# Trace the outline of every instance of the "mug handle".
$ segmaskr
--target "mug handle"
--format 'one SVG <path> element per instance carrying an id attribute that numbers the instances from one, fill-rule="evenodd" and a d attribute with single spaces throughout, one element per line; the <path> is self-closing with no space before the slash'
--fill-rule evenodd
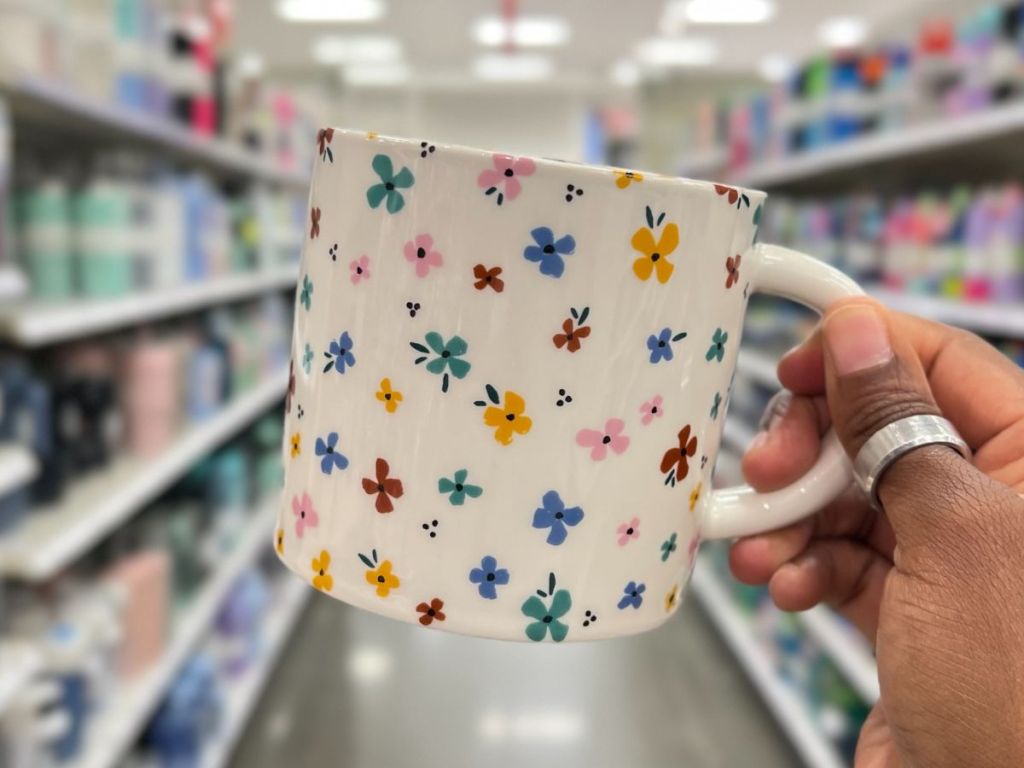
<path id="1" fill-rule="evenodd" d="M 769 493 L 758 493 L 746 485 L 716 490 L 710 495 L 702 526 L 702 537 L 711 539 L 747 536 L 783 527 L 820 510 L 849 487 L 853 480 L 852 466 L 833 429 L 829 429 L 823 440 L 819 456 L 814 466 L 800 479 L 787 487 Z M 821 313 L 833 302 L 846 297 L 863 295 L 862 289 L 846 275 L 810 256 L 784 247 L 757 243 L 744 255 L 743 264 L 751 266 L 751 290 L 793 300 Z"/>

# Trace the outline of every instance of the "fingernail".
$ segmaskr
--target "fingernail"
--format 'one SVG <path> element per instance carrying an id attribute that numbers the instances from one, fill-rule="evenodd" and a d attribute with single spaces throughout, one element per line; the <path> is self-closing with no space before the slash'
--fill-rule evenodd
<path id="1" fill-rule="evenodd" d="M 769 432 L 765 431 L 757 432 L 746 450 L 749 451 L 757 450 L 763 448 L 770 438 Z"/>
<path id="2" fill-rule="evenodd" d="M 865 304 L 854 304 L 843 308 L 828 317 L 824 325 L 824 334 L 829 354 L 838 376 L 846 376 L 883 365 L 894 358 L 887 327 L 881 315 L 873 306 Z"/>

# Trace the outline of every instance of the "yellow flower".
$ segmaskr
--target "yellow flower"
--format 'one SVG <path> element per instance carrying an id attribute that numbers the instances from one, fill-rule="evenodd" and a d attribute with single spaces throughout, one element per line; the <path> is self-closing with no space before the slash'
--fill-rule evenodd
<path id="1" fill-rule="evenodd" d="M 376 594 L 381 598 L 387 597 L 392 589 L 397 589 L 400 585 L 400 578 L 392 573 L 392 563 L 388 560 L 384 560 L 376 569 L 370 569 L 365 572 L 366 582 L 376 587 Z"/>
<path id="2" fill-rule="evenodd" d="M 291 437 L 291 454 L 292 458 L 299 456 L 301 451 L 301 437 L 300 433 L 294 433 Z"/>
<path id="3" fill-rule="evenodd" d="M 388 413 L 393 413 L 397 410 L 398 405 L 403 399 L 402 393 L 393 389 L 389 378 L 383 378 L 380 382 L 380 391 L 376 391 L 376 397 L 379 401 L 383 402 Z"/>
<path id="4" fill-rule="evenodd" d="M 698 482 L 691 492 L 689 499 L 689 508 L 691 512 L 695 511 L 696 506 L 699 500 L 702 490 L 702 482 Z"/>
<path id="5" fill-rule="evenodd" d="M 278 554 L 283 556 L 284 546 L 284 528 L 278 528 L 276 532 L 275 539 L 275 548 Z"/>
<path id="6" fill-rule="evenodd" d="M 621 189 L 628 188 L 632 182 L 642 182 L 644 177 L 641 173 L 633 171 L 623 170 L 615 170 L 614 172 L 616 179 L 616 186 Z"/>
<path id="7" fill-rule="evenodd" d="M 679 587 L 677 584 L 672 586 L 672 587 L 665 597 L 665 608 L 666 612 L 671 612 L 676 606 L 678 601 Z"/>
<path id="8" fill-rule="evenodd" d="M 368 140 L 375 140 L 379 138 L 379 133 L 376 131 L 367 131 L 366 136 Z"/>
<path id="9" fill-rule="evenodd" d="M 676 223 L 669 223 L 665 227 L 659 240 L 655 241 L 652 230 L 648 228 L 640 228 L 634 234 L 631 241 L 632 247 L 644 255 L 633 262 L 633 271 L 640 280 L 646 281 L 651 277 L 652 271 L 656 273 L 658 282 L 664 284 L 669 280 L 674 270 L 674 265 L 666 258 L 677 248 L 679 241 L 679 231 Z"/>
<path id="10" fill-rule="evenodd" d="M 312 581 L 312 585 L 317 589 L 324 592 L 329 592 L 333 587 L 333 576 L 328 572 L 331 560 L 329 552 L 322 549 L 319 558 L 312 558 L 312 567 L 314 574 Z"/>
<path id="11" fill-rule="evenodd" d="M 532 426 L 532 419 L 524 414 L 526 405 L 524 399 L 516 393 L 511 391 L 505 391 L 504 407 L 491 406 L 486 409 L 483 415 L 485 425 L 495 428 L 495 439 L 504 446 L 512 443 L 514 433 L 524 435 L 528 433 Z"/>

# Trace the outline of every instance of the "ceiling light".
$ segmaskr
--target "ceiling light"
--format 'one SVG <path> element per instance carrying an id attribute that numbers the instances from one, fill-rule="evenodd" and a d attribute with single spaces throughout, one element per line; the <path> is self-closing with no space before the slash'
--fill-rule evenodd
<path id="1" fill-rule="evenodd" d="M 652 67 L 696 67 L 710 65 L 718 59 L 719 51 L 717 45 L 709 39 L 684 37 L 682 38 L 651 38 L 640 43 L 637 48 L 637 57 L 643 63 Z"/>
<path id="2" fill-rule="evenodd" d="M 768 22 L 774 15 L 775 7 L 773 0 L 690 0 L 685 7 L 684 16 L 690 22 L 700 24 L 752 24 Z"/>
<path id="3" fill-rule="evenodd" d="M 551 60 L 547 57 L 534 54 L 488 54 L 477 58 L 474 65 L 475 76 L 481 80 L 515 82 L 543 80 L 551 76 L 553 69 Z"/>
<path id="4" fill-rule="evenodd" d="M 766 80 L 774 83 L 784 81 L 789 78 L 794 69 L 794 63 L 787 57 L 780 54 L 773 54 L 763 58 L 758 65 L 758 71 L 761 77 Z"/>
<path id="5" fill-rule="evenodd" d="M 392 62 L 402 58 L 402 47 L 399 41 L 391 36 L 332 36 L 322 37 L 315 41 L 312 51 L 314 59 L 320 63 L 330 65 L 353 63 L 373 63 Z"/>
<path id="6" fill-rule="evenodd" d="M 473 39 L 479 44 L 491 47 L 496 47 L 508 44 L 523 47 L 545 47 L 563 45 L 570 39 L 570 29 L 568 24 L 560 18 L 544 16 L 522 16 L 509 21 L 497 16 L 487 16 L 479 19 L 474 23 L 472 31 Z"/>
<path id="7" fill-rule="evenodd" d="M 345 81 L 351 86 L 358 87 L 394 87 L 402 85 L 409 81 L 410 73 L 408 68 L 402 61 L 380 64 L 357 63 L 346 66 L 344 70 Z"/>
<path id="8" fill-rule="evenodd" d="M 636 86 L 639 82 L 641 78 L 640 68 L 635 62 L 629 59 L 620 59 L 613 67 L 611 71 L 611 78 L 614 83 L 622 87 L 628 88 Z"/>
<path id="9" fill-rule="evenodd" d="M 298 22 L 367 22 L 377 20 L 383 16 L 384 8 L 381 0 L 277 0 L 277 14 L 287 21 Z"/>
<path id="10" fill-rule="evenodd" d="M 822 23 L 819 29 L 819 38 L 823 44 L 831 48 L 852 48 L 857 47 L 864 43 L 868 35 L 867 23 L 862 18 L 851 16 L 841 16 L 829 19 Z"/>

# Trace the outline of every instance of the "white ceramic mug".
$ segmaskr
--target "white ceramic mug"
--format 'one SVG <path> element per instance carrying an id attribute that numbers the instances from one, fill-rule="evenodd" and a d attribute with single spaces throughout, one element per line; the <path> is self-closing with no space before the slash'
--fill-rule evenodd
<path id="1" fill-rule="evenodd" d="M 790 298 L 819 310 L 838 298 L 861 293 L 850 279 L 808 256 L 755 241 L 765 194 L 708 183 L 326 129 L 319 136 L 307 234 L 299 277 L 284 449 L 286 477 L 275 545 L 285 564 L 320 590 L 364 609 L 433 628 L 511 640 L 583 640 L 626 635 L 656 627 L 675 610 L 701 538 L 733 537 L 780 527 L 814 512 L 847 488 L 853 475 L 834 436 L 809 474 L 790 488 L 763 495 L 743 487 L 711 491 L 711 474 L 718 451 L 749 292 L 760 291 Z"/>

